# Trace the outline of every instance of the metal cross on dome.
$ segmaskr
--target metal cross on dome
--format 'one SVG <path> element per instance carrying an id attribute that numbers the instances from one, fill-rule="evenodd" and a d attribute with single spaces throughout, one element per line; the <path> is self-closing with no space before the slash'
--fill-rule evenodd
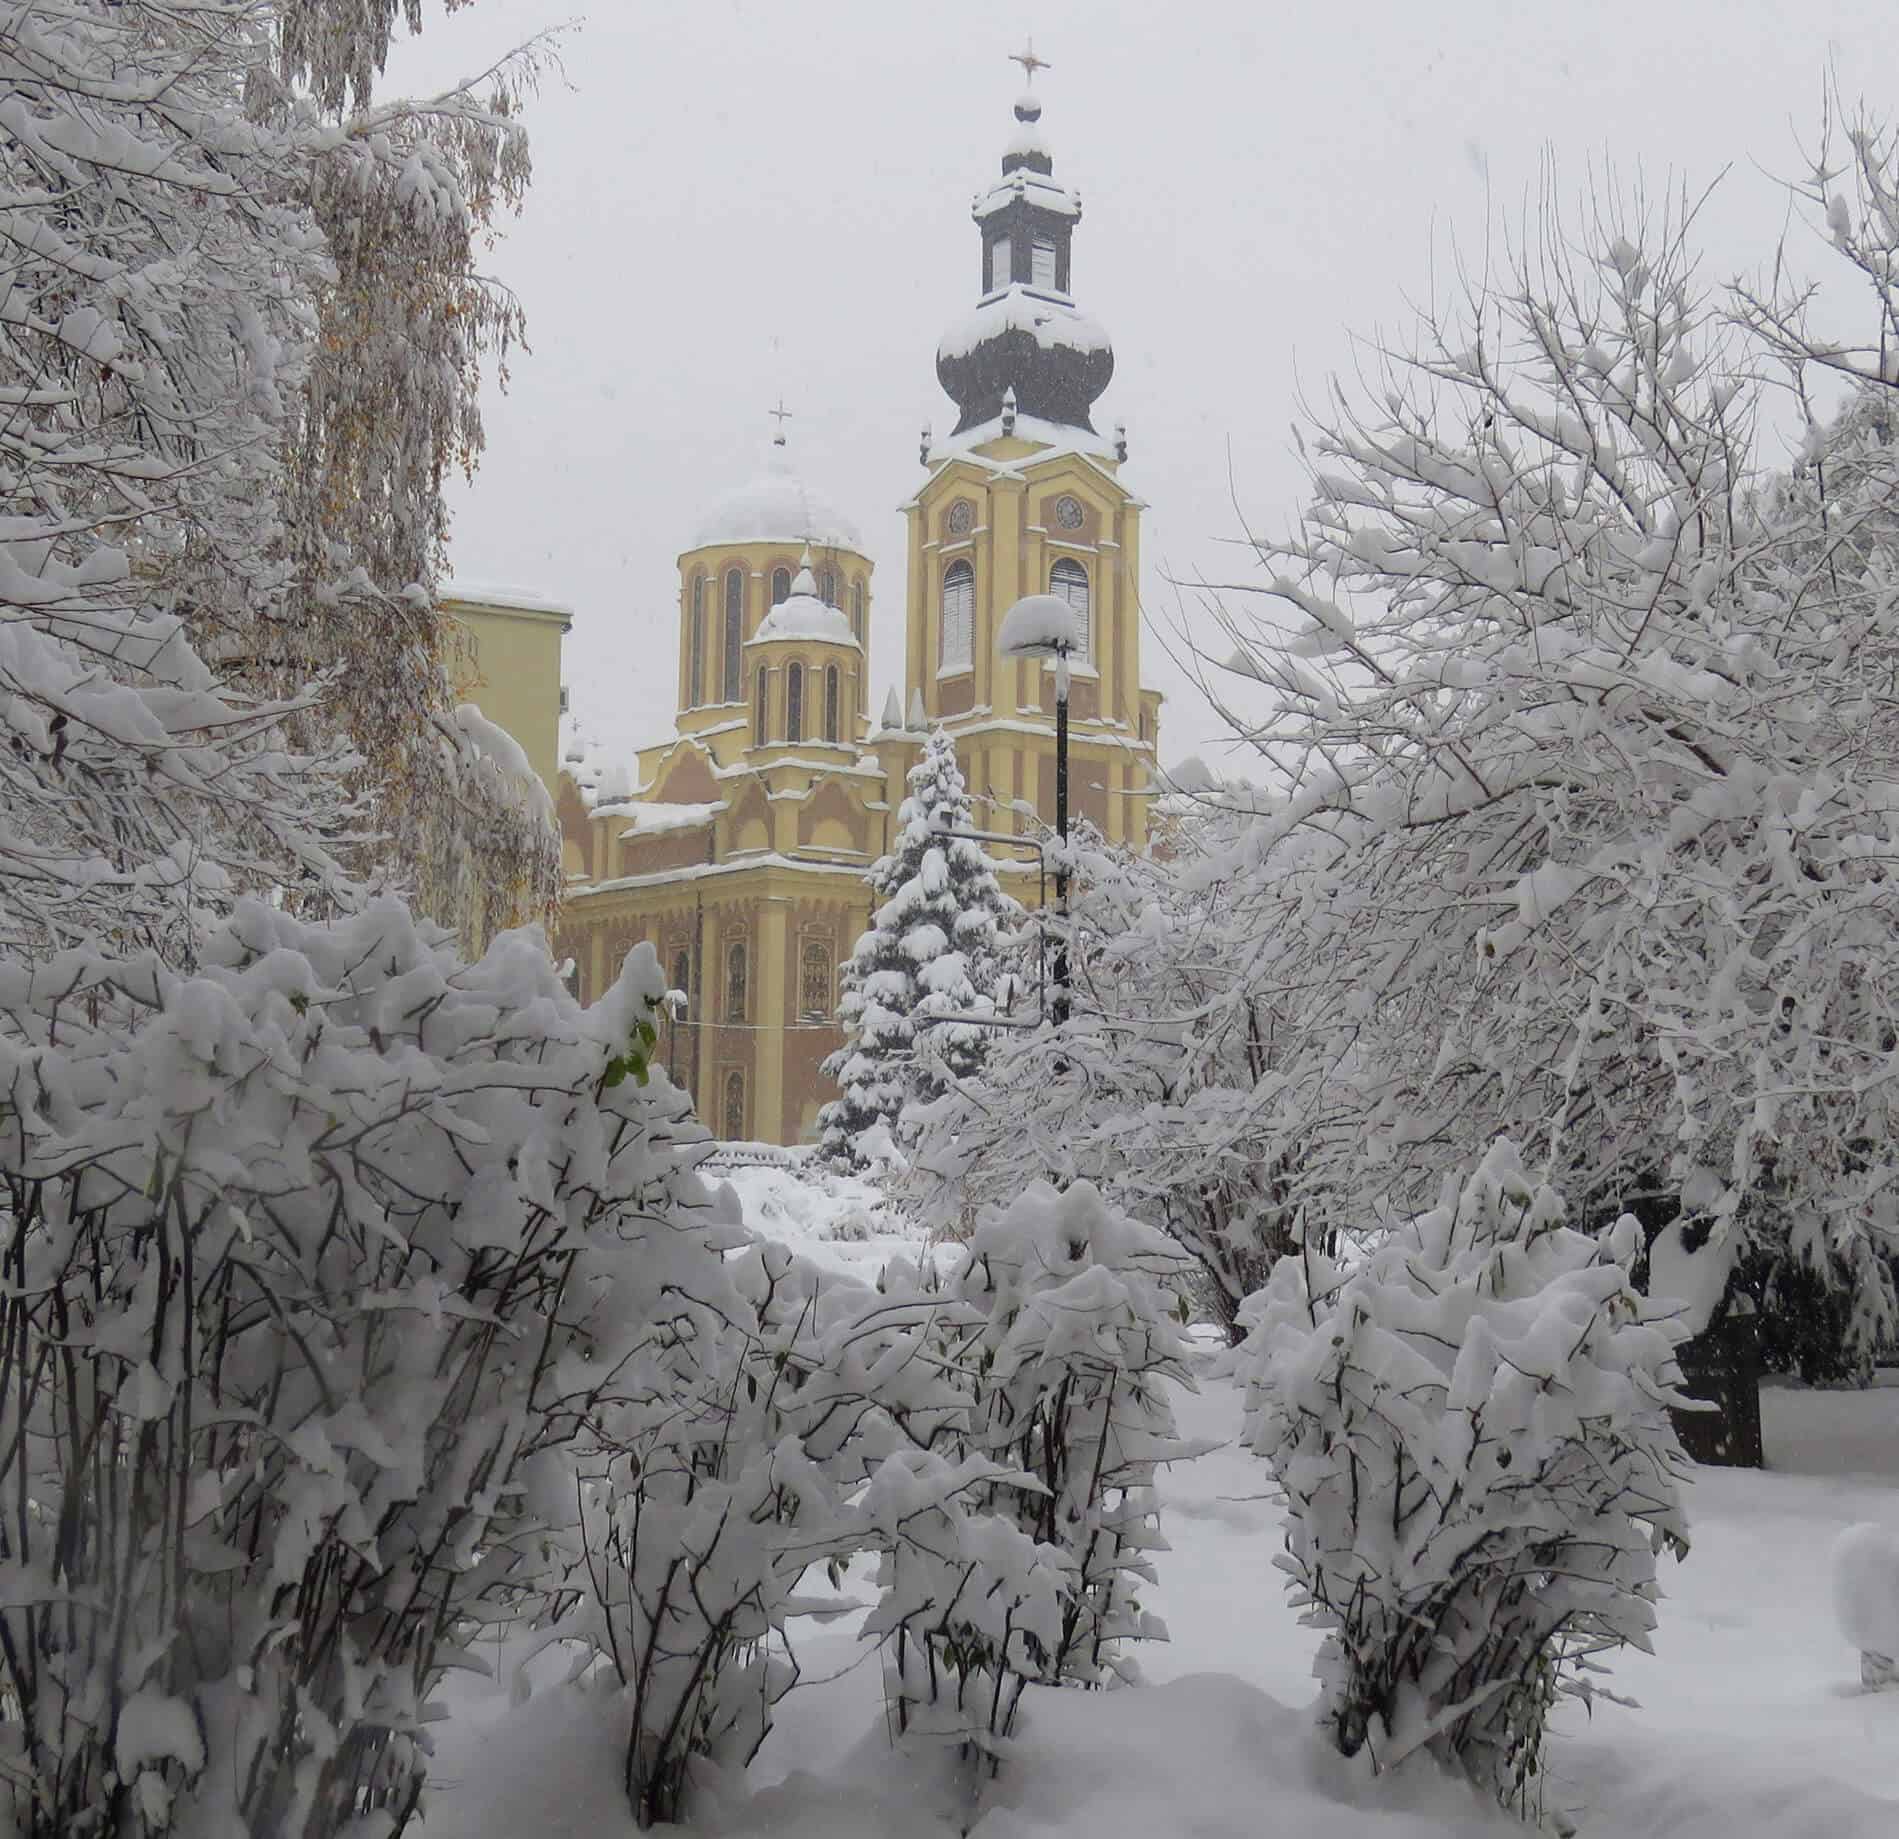
<path id="1" fill-rule="evenodd" d="M 1026 81 L 1032 86 L 1036 70 L 1054 67 L 1047 61 L 1041 59 L 1034 53 L 1032 35 L 1027 41 L 1025 50 L 1019 53 L 1009 54 L 1010 60 L 1018 63 L 1024 68 Z"/>
<path id="2" fill-rule="evenodd" d="M 784 422 L 794 414 L 785 407 L 781 396 L 776 407 L 768 411 L 768 415 L 777 421 L 778 426 L 774 436 L 774 444 L 785 445 Z"/>

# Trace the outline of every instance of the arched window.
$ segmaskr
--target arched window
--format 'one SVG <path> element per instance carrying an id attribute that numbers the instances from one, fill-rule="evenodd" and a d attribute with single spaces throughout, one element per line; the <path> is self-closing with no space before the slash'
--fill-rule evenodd
<path id="1" fill-rule="evenodd" d="M 755 672 L 754 745 L 763 746 L 769 742 L 769 674 L 762 662 Z"/>
<path id="2" fill-rule="evenodd" d="M 791 743 L 802 742 L 803 690 L 804 668 L 795 662 L 788 666 L 786 689 L 786 742 Z"/>
<path id="3" fill-rule="evenodd" d="M 865 588 L 862 580 L 853 583 L 852 592 L 852 622 L 853 634 L 861 648 L 865 641 Z"/>
<path id="4" fill-rule="evenodd" d="M 800 1005 L 801 1020 L 826 1021 L 831 1019 L 834 1007 L 833 980 L 835 953 L 829 935 L 815 934 L 806 936 L 801 950 Z"/>
<path id="5" fill-rule="evenodd" d="M 723 1135 L 727 1141 L 741 1141 L 745 1139 L 745 1081 L 742 1071 L 732 1070 L 726 1074 L 724 1096 Z"/>
<path id="6" fill-rule="evenodd" d="M 825 675 L 824 738 L 826 742 L 835 745 L 840 741 L 840 712 L 841 678 L 839 667 L 834 664 L 827 667 Z"/>
<path id="7" fill-rule="evenodd" d="M 1069 558 L 1064 558 L 1054 563 L 1050 577 L 1050 592 L 1066 600 L 1073 611 L 1078 632 L 1078 655 L 1084 658 L 1091 656 L 1090 599 L 1088 574 L 1082 564 Z"/>
<path id="8" fill-rule="evenodd" d="M 998 291 L 1009 286 L 1011 278 L 1011 246 L 1009 237 L 1001 237 L 991 245 L 988 281 L 989 292 Z"/>
<path id="9" fill-rule="evenodd" d="M 742 655 L 743 574 L 739 568 L 732 568 L 725 575 L 722 674 L 722 703 L 736 703 L 742 700 Z"/>
<path id="10" fill-rule="evenodd" d="M 945 672 L 969 670 L 972 666 L 975 595 L 975 572 L 967 561 L 958 560 L 949 566 L 943 577 L 940 669 Z"/>
<path id="11" fill-rule="evenodd" d="M 689 998 L 690 994 L 690 953 L 684 948 L 680 948 L 674 955 L 672 970 L 672 989 L 680 994 Z"/>
<path id="12" fill-rule="evenodd" d="M 686 704 L 695 709 L 702 703 L 704 693 L 705 631 L 705 576 L 695 575 L 691 588 L 689 627 L 689 653 Z"/>
<path id="13" fill-rule="evenodd" d="M 836 570 L 827 568 L 821 571 L 819 578 L 819 596 L 826 605 L 835 607 L 838 603 Z"/>
<path id="14" fill-rule="evenodd" d="M 728 947 L 726 961 L 726 983 L 724 1020 L 731 1023 L 744 1022 L 747 996 L 747 950 L 744 940 L 734 940 Z"/>
<path id="15" fill-rule="evenodd" d="M 782 566 L 773 570 L 771 578 L 771 602 L 775 607 L 789 597 L 791 585 L 791 575 L 789 570 Z"/>

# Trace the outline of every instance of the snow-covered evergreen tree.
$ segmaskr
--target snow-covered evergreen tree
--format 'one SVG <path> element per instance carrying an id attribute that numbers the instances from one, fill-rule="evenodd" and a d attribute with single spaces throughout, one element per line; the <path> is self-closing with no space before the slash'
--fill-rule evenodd
<path id="1" fill-rule="evenodd" d="M 895 1138 L 906 1102 L 933 1095 L 948 1080 L 969 1075 L 982 1061 L 989 1033 L 980 1022 L 930 1021 L 934 1017 L 982 1015 L 991 1005 L 1001 956 L 1021 909 L 1000 887 L 994 865 L 977 842 L 952 835 L 970 827 L 971 802 L 950 736 L 938 728 L 908 775 L 908 794 L 899 812 L 897 845 L 874 865 L 868 878 L 879 905 L 844 968 L 839 1014 L 846 1040 L 823 1066 L 842 1092 L 820 1112 L 823 1154 L 836 1165 L 862 1166 L 865 1133 L 880 1125 Z"/>

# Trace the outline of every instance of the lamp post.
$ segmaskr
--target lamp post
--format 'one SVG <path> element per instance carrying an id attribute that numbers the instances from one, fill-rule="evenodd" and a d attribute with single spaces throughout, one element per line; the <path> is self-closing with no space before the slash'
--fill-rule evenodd
<path id="1" fill-rule="evenodd" d="M 1059 925 L 1054 968 L 1055 995 L 1051 1011 L 1057 1028 L 1064 1025 L 1069 1015 L 1070 968 L 1068 934 L 1069 906 L 1069 875 L 1067 863 L 1070 658 L 1081 638 L 1073 610 L 1065 599 L 1055 594 L 1034 594 L 1018 600 L 1004 617 L 998 637 L 998 650 L 1004 656 L 1054 659 L 1056 700 L 1056 829 L 1062 848 L 1055 873 Z"/>

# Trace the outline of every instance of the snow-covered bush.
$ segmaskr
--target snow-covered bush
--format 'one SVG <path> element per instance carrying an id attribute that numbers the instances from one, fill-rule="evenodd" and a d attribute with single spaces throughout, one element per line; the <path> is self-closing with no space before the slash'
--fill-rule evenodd
<path id="1" fill-rule="evenodd" d="M 951 1458 L 928 1450 L 898 1450 L 878 1465 L 854 1515 L 861 1540 L 881 1551 L 879 1599 L 865 1623 L 864 1634 L 886 1643 L 886 1701 L 892 1734 L 952 1744 L 967 1761 L 995 1770 L 1026 1684 L 1044 1676 L 1062 1640 L 1064 1606 L 1074 1595 L 1073 1560 L 1058 1546 L 1038 1542 L 1008 1514 L 992 1509 L 999 1490 L 1037 1489 L 1036 1479 L 969 1452 Z"/>
<path id="2" fill-rule="evenodd" d="M 1127 1641 L 1166 1638 L 1161 1619 L 1139 1607 L 1139 1585 L 1155 1581 L 1150 1551 L 1165 1550 L 1153 1488 L 1157 1466 L 1195 1453 L 1178 1435 L 1164 1381 L 1193 1384 L 1177 1289 L 1190 1261 L 1159 1232 L 1111 1209 L 1091 1183 L 1078 1183 L 1063 1192 L 1036 1182 L 1005 1209 L 992 1209 L 978 1222 L 956 1287 L 982 1320 L 973 1344 L 977 1391 L 970 1438 L 977 1451 L 1036 1478 L 1039 1490 L 1007 1490 L 997 1501 L 1038 1544 L 1063 1551 L 1073 1567 L 1063 1584 L 1059 1638 L 1039 1659 L 1038 1678 L 1094 1685 L 1135 1675 Z"/>
<path id="3" fill-rule="evenodd" d="M 1860 1651 L 1863 1683 L 1869 1688 L 1899 1686 L 1899 1532 L 1869 1522 L 1849 1526 L 1837 1539 L 1831 1553 L 1832 1589 L 1837 1622 L 1844 1638 Z"/>
<path id="4" fill-rule="evenodd" d="M 694 1758 L 723 1756 L 747 1762 L 769 1728 L 771 1707 L 796 1676 L 787 1658 L 787 1619 L 800 1608 L 793 1591 L 806 1568 L 835 1553 L 839 1491 L 800 1441 L 801 1392 L 811 1367 L 821 1362 L 830 1309 L 829 1282 L 778 1246 L 760 1242 L 722 1265 L 690 1241 L 674 1246 L 673 1267 L 639 1341 L 623 1359 L 612 1395 L 595 1406 L 578 1451 L 583 1534 L 575 1579 L 585 1585 L 580 1614 L 557 1625 L 557 1633 L 586 1641 L 617 1675 L 629 1723 L 623 1776 L 630 1810 L 641 1829 L 682 1818 Z M 843 1301 L 863 1286 L 837 1285 Z"/>
<path id="5" fill-rule="evenodd" d="M 1316 1669 L 1323 1684 L 1323 1720 L 1339 1750 L 1386 1770 L 1419 1748 L 1432 1751 L 1507 1804 L 1535 1801 L 1546 1719 L 1559 1693 L 1589 1698 L 1593 1655 L 1623 1644 L 1648 1647 L 1660 1549 L 1687 1550 L 1677 1477 L 1684 1462 L 1666 1411 L 1683 1400 L 1673 1353 L 1682 1329 L 1632 1288 L 1627 1267 L 1641 1250 L 1641 1229 L 1626 1216 L 1597 1240 L 1563 1227 L 1557 1197 L 1525 1176 L 1513 1145 L 1499 1141 L 1458 1193 L 1393 1233 L 1350 1272 L 1313 1252 L 1284 1260 L 1249 1309 L 1247 1439 L 1269 1464 L 1287 1502 L 1287 1551 L 1278 1561 L 1312 1624 L 1328 1631 Z"/>
<path id="6" fill-rule="evenodd" d="M 994 866 L 977 842 L 945 834 L 970 829 L 970 801 L 951 738 L 938 728 L 910 772 L 895 847 L 875 864 L 867 877 L 879 904 L 843 969 L 839 1017 L 846 1038 L 822 1069 L 842 1090 L 820 1111 L 822 1154 L 837 1167 L 867 1167 L 866 1140 L 878 1128 L 896 1138 L 905 1103 L 936 1093 L 947 1079 L 965 1076 L 981 1062 L 989 1032 L 981 1024 L 934 1018 L 980 1015 L 991 1005 L 1000 954 L 1021 909 L 999 886 Z"/>
<path id="7" fill-rule="evenodd" d="M 196 972 L 77 951 L 0 971 L 0 1249 L 8 1275 L 0 1484 L 22 1508 L 8 1523 L 9 1560 L 21 1584 L 0 1610 L 0 1689 L 18 1721 L 5 1792 L 22 1833 L 62 1833 L 103 1811 L 115 1831 L 337 1833 L 361 1815 L 398 1830 L 424 1790 L 426 1700 L 483 1626 L 533 1605 L 555 1581 L 550 1540 L 575 1512 L 558 1452 L 615 1387 L 672 1282 L 712 1265 L 737 1229 L 690 1169 L 708 1147 L 683 1098 L 644 1069 L 662 976 L 643 947 L 597 1004 L 582 1010 L 564 990 L 538 931 L 502 935 L 478 964 L 460 964 L 447 937 L 386 900 L 327 927 L 248 900 L 203 940 Z"/>
<path id="8" fill-rule="evenodd" d="M 1170 820 L 1166 852 L 1143 857 L 1109 845 L 1084 825 L 1070 842 L 1072 1010 L 1063 1028 L 999 1032 L 977 1073 L 909 1114 L 915 1142 L 895 1188 L 934 1230 L 960 1235 L 982 1207 L 1006 1203 L 1032 1181 L 1090 1181 L 1110 1204 L 1163 1229 L 1198 1265 L 1197 1290 L 1224 1326 L 1290 1245 L 1295 1194 L 1288 1143 L 1298 1141 L 1297 1109 L 1281 1086 L 1278 1063 L 1295 1040 L 1285 997 L 1265 991 L 1257 885 L 1248 874 L 1229 874 L 1240 815 L 1216 812 Z"/>

